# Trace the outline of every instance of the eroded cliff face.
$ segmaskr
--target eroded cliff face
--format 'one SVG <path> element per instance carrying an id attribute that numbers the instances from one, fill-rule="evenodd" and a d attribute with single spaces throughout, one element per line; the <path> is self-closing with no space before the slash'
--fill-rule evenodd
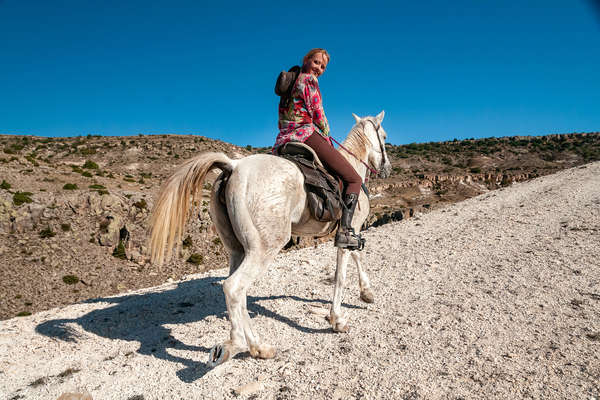
<path id="1" fill-rule="evenodd" d="M 418 177 L 398 182 L 392 182 L 378 181 L 370 187 L 370 191 L 372 203 L 372 212 L 362 229 L 379 225 L 412 217 L 416 213 L 421 213 L 441 206 L 459 201 L 493 190 L 511 185 L 516 182 L 526 181 L 540 176 L 536 173 L 523 172 L 515 174 L 505 173 L 472 174 L 458 175 L 443 175 L 423 174 Z"/>
<path id="2" fill-rule="evenodd" d="M 522 136 L 445 142 L 412 144 L 399 146 L 390 145 L 386 146 L 394 171 L 390 178 L 383 180 L 375 178 L 370 181 L 371 200 L 371 216 L 365 226 L 379 225 L 394 220 L 405 218 L 413 214 L 459 201 L 493 190 L 556 172 L 563 169 L 600 159 L 600 132 L 579 134 L 562 134 L 533 137 Z"/>

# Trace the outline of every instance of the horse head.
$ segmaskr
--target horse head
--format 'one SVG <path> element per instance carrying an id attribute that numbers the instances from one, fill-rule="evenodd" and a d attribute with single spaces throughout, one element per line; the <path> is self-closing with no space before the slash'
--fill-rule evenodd
<path id="1" fill-rule="evenodd" d="M 366 162 L 383 178 L 387 178 L 391 172 L 391 164 L 387 155 L 385 146 L 385 142 L 387 135 L 382 125 L 382 123 L 385 113 L 383 111 L 374 117 L 359 118 L 356 114 L 352 114 L 356 121 L 356 125 L 361 126 L 363 135 L 367 138 L 371 145 L 367 147 Z"/>

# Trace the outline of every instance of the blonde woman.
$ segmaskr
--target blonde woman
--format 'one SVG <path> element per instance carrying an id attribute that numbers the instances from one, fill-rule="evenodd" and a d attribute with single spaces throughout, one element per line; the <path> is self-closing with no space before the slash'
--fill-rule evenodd
<path id="1" fill-rule="evenodd" d="M 347 161 L 333 146 L 329 137 L 330 130 L 328 122 L 324 112 L 321 93 L 319 88 L 318 79 L 324 72 L 330 60 L 328 52 L 323 49 L 317 48 L 309 51 L 304 57 L 301 71 L 292 90 L 290 101 L 281 101 L 279 107 L 279 131 L 274 148 L 291 141 L 303 142 L 314 150 L 325 167 L 333 174 L 337 175 L 344 182 L 344 207 L 338 231 L 335 238 L 335 246 L 350 249 L 359 247 L 359 240 L 351 226 L 352 219 L 357 202 L 362 180 L 355 170 Z"/>

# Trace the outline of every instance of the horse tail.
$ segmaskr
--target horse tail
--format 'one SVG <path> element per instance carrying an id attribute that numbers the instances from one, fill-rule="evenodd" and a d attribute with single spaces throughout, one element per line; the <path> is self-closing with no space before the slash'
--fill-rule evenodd
<path id="1" fill-rule="evenodd" d="M 220 169 L 226 173 L 231 174 L 236 162 L 222 153 L 209 152 L 200 155 L 187 161 L 174 172 L 161 187 L 157 198 L 154 204 L 150 219 L 150 234 L 149 245 L 152 262 L 161 265 L 165 259 L 169 260 L 175 243 L 178 250 L 181 245 L 183 233 L 190 209 L 190 199 L 193 205 L 196 199 L 200 197 L 204 180 L 208 172 L 215 168 Z"/>

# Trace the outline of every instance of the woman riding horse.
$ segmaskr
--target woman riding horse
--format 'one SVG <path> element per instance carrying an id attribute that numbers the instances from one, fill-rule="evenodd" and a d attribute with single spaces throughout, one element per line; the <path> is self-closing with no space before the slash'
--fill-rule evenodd
<path id="1" fill-rule="evenodd" d="M 351 225 L 352 220 L 362 182 L 361 178 L 350 164 L 333 146 L 329 137 L 329 125 L 325 115 L 322 103 L 322 98 L 317 78 L 323 74 L 330 59 L 328 52 L 323 49 L 317 48 L 311 50 L 304 56 L 302 69 L 291 92 L 291 99 L 287 101 L 281 101 L 279 105 L 279 130 L 274 149 L 290 141 L 302 142 L 313 149 L 324 166 L 343 181 L 345 193 L 344 198 L 344 205 L 340 225 L 335 238 L 335 247 L 354 249 L 359 247 L 360 242 Z"/>

